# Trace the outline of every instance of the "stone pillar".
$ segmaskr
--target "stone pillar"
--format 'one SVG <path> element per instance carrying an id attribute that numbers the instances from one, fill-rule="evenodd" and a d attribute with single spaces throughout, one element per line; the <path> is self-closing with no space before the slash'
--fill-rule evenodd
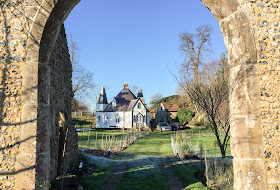
<path id="1" fill-rule="evenodd" d="M 238 190 L 247 189 L 266 189 L 266 178 L 265 167 L 263 159 L 262 134 L 262 129 L 259 120 L 259 75 L 257 61 L 257 53 L 255 43 L 254 16 L 253 3 L 245 3 L 238 6 L 238 10 L 220 21 L 221 30 L 222 30 L 227 48 L 230 66 L 231 66 L 229 83 L 230 91 L 230 114 L 231 136 L 231 150 L 233 158 L 234 176 L 234 189 Z"/>
<path id="2" fill-rule="evenodd" d="M 80 1 L 78 0 L 0 0 L 0 66 L 1 70 L 0 77 L 0 174 L 0 189 L 34 189 L 47 188 L 50 180 L 49 170 L 50 160 L 50 127 L 51 115 L 44 111 L 38 104 L 39 100 L 45 99 L 44 95 L 49 93 L 38 93 L 39 82 L 41 85 L 41 90 L 45 91 L 49 91 L 49 83 L 46 83 L 38 81 L 38 73 L 42 73 L 44 68 L 50 68 L 42 61 L 49 62 L 43 55 L 40 60 L 40 53 L 47 43 L 48 50 L 45 55 L 50 55 L 57 37 L 61 24 L 68 15 L 73 7 Z M 54 28 L 47 27 L 52 35 L 43 35 L 47 23 Z M 42 40 L 44 36 L 47 37 L 43 45 Z M 75 135 L 70 138 L 75 143 Z M 55 24 L 49 23 L 53 21 Z"/>
<path id="3" fill-rule="evenodd" d="M 280 70 L 280 60 L 279 47 L 280 43 L 279 12 L 280 0 L 234 0 L 230 1 L 224 0 L 202 0 L 218 20 L 222 31 L 227 49 L 229 61 L 231 67 L 230 78 L 230 114 L 231 136 L 231 149 L 234 159 L 233 163 L 234 167 L 234 187 L 236 190 L 245 189 L 279 189 L 280 180 L 279 163 L 279 148 L 278 144 L 280 134 L 278 125 L 280 124 L 279 115 L 279 89 L 278 74 Z"/>

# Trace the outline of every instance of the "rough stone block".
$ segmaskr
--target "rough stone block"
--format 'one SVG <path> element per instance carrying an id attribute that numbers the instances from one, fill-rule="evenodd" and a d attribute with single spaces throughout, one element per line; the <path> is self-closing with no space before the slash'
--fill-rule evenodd
<path id="1" fill-rule="evenodd" d="M 249 189 L 256 190 L 263 190 L 267 189 L 266 181 L 266 177 L 265 166 L 264 161 L 261 159 L 243 159 L 234 158 L 233 163 L 235 180 L 234 178 L 234 189 L 239 190 L 251 190 Z"/>

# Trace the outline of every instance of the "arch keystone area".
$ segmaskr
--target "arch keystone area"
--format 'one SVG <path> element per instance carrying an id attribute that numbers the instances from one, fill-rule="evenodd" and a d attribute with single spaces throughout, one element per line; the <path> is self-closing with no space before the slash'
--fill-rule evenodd
<path id="1" fill-rule="evenodd" d="M 1 9 L 0 16 L 1 25 L 0 44 L 1 52 L 0 66 L 4 74 L 0 78 L 0 101 L 1 105 L 0 154 L 1 163 L 0 170 L 0 189 L 8 186 L 15 189 L 43 189 L 47 187 L 49 180 L 64 172 L 70 171 L 72 162 L 77 148 L 76 137 L 69 124 L 71 117 L 70 111 L 71 87 L 71 70 L 69 66 L 69 56 L 60 52 L 67 52 L 61 24 L 80 0 L 7 0 L 0 2 Z M 279 48 L 280 42 L 280 25 L 279 21 L 280 13 L 280 0 L 201 0 L 209 9 L 218 21 L 223 34 L 231 68 L 230 77 L 230 113 L 231 135 L 231 148 L 234 159 L 234 186 L 235 190 L 246 189 L 271 189 L 280 188 L 279 144 L 280 134 L 279 124 L 280 100 L 279 96 L 280 56 Z M 63 150 L 66 134 L 70 145 Z M 61 151 L 67 151 L 66 156 L 62 156 Z M 64 119 L 60 122 L 61 113 Z M 57 51 L 59 48 L 64 51 Z M 55 74 L 60 71 L 60 75 Z"/>

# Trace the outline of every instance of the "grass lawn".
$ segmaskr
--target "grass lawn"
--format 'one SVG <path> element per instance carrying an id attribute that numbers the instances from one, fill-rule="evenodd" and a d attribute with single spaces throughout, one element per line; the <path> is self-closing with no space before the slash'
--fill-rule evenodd
<path id="1" fill-rule="evenodd" d="M 179 131 L 180 132 L 187 132 L 189 137 L 189 139 L 191 146 L 191 151 L 192 149 L 193 153 L 198 154 L 198 156 L 204 157 L 205 153 L 205 145 L 206 147 L 206 151 L 207 157 L 221 157 L 221 153 L 217 142 L 216 137 L 211 130 L 201 129 L 187 129 L 189 130 Z M 226 152 L 226 156 L 231 156 L 230 147 L 230 145 L 228 145 Z M 202 148 L 202 152 L 200 152 L 201 146 Z"/>
<path id="2" fill-rule="evenodd" d="M 184 184 L 185 188 L 185 189 L 198 190 L 205 190 L 210 189 L 203 185 L 201 181 L 198 180 L 195 176 L 199 171 L 199 164 L 197 163 L 192 163 L 194 164 L 188 163 L 181 163 L 179 162 L 174 165 L 172 165 L 173 172 L 179 177 L 180 181 Z"/>
<path id="3" fill-rule="evenodd" d="M 161 168 L 159 167 L 160 157 L 168 157 L 174 173 L 182 182 L 186 189 L 199 190 L 205 190 L 207 189 L 200 180 L 195 177 L 197 172 L 199 171 L 199 164 L 186 164 L 186 162 L 181 162 L 176 159 L 172 159 L 173 155 L 171 147 L 171 135 L 175 133 L 171 131 L 166 132 L 150 132 L 147 137 L 139 139 L 123 151 L 119 153 L 119 156 L 112 158 L 115 159 L 134 158 L 128 162 L 128 168 L 119 184 L 118 189 L 121 190 L 131 190 L 129 189 L 138 190 L 155 189 L 166 190 L 170 188 L 167 183 L 167 179 Z M 212 132 L 208 130 L 201 130 L 197 129 L 193 130 L 188 129 L 180 132 L 186 132 L 193 152 L 200 150 L 201 144 L 203 148 L 202 152 L 204 157 L 204 147 L 206 146 L 208 157 L 220 156 L 220 151 L 216 143 L 216 139 Z M 101 168 L 93 163 L 94 169 L 86 175 L 78 178 L 85 189 L 99 189 L 106 181 L 109 178 L 113 168 L 113 165 L 109 167 Z M 113 135 L 117 138 L 121 138 L 123 131 L 113 131 L 99 130 L 92 132 L 79 132 L 78 141 L 79 147 L 83 146 L 93 148 L 95 148 L 95 144 L 97 144 L 97 148 L 99 148 L 103 138 L 103 142 L 109 135 Z M 228 146 L 227 155 L 230 155 L 230 150 Z M 125 156 L 130 155 L 129 158 Z"/>
<path id="4" fill-rule="evenodd" d="M 172 152 L 170 143 L 171 141 L 171 132 L 150 132 L 150 135 L 144 138 L 141 138 L 137 140 L 134 144 L 130 146 L 125 150 L 123 152 L 129 153 L 133 153 L 135 158 L 146 156 L 151 157 L 157 156 L 168 157 L 172 157 Z"/>
<path id="5" fill-rule="evenodd" d="M 135 158 L 145 156 L 155 156 L 172 157 L 173 155 L 171 148 L 171 134 L 176 133 L 171 131 L 163 132 L 149 132 L 149 136 L 142 138 L 138 139 L 135 143 L 122 152 L 127 153 L 133 153 Z M 183 132 L 187 133 L 189 137 L 188 140 L 190 142 L 193 153 L 198 155 L 204 157 L 205 149 L 205 145 L 206 147 L 208 157 L 220 157 L 221 155 L 219 147 L 217 144 L 216 138 L 211 130 L 191 129 L 186 129 L 188 130 L 178 131 L 179 133 Z M 103 130 L 99 130 L 95 131 L 78 132 L 78 143 L 79 147 L 86 147 L 96 149 L 101 148 L 102 140 L 103 136 L 103 143 L 107 142 L 106 141 L 106 135 L 109 142 L 109 137 L 113 135 L 115 139 L 121 140 L 121 136 L 123 135 L 124 131 L 114 131 Z M 228 145 L 226 152 L 226 156 L 231 156 L 230 149 L 230 145 Z M 202 152 L 200 152 L 201 146 L 202 148 Z"/>
<path id="6" fill-rule="evenodd" d="M 159 167 L 158 163 L 158 159 L 153 159 L 146 158 L 142 159 L 136 159 L 130 162 L 129 161 L 128 169 L 124 175 L 123 178 L 118 187 L 118 190 L 149 190 L 153 189 L 168 190 L 168 185 L 164 175 Z"/>
<path id="7" fill-rule="evenodd" d="M 74 125 L 78 128 L 91 128 L 96 125 L 95 117 L 91 115 L 87 115 L 89 116 L 82 116 L 72 117 L 72 125 Z"/>
<path id="8" fill-rule="evenodd" d="M 80 178 L 80 183 L 82 184 L 83 188 L 89 190 L 93 190 L 100 189 L 101 187 L 109 178 L 113 168 L 113 164 L 112 166 L 105 168 L 101 168 L 97 166 L 92 166 L 95 168 L 88 174 L 84 175 L 81 177 Z"/>
<path id="9" fill-rule="evenodd" d="M 109 139 L 110 137 L 111 139 L 114 135 L 114 139 L 122 140 L 121 139 L 121 138 L 124 134 L 124 131 L 102 130 L 96 130 L 94 131 L 86 131 L 78 132 L 78 146 L 81 147 L 86 147 L 90 148 L 97 149 L 101 148 L 102 142 L 102 138 L 104 145 L 106 142 L 106 138 L 108 143 Z"/>
<path id="10" fill-rule="evenodd" d="M 52 181 L 50 186 L 50 190 L 58 190 L 73 189 L 73 186 L 79 187 L 78 186 L 77 184 L 80 184 L 84 189 L 89 190 L 97 190 L 101 188 L 102 186 L 109 178 L 115 165 L 114 165 L 113 161 L 111 164 L 106 164 L 106 167 L 101 164 L 96 163 L 92 161 L 88 161 L 86 162 L 85 160 L 87 160 L 86 157 L 81 154 L 80 155 L 80 159 L 84 160 L 86 172 L 85 174 L 81 176 L 75 175 L 71 175 L 58 179 Z"/>

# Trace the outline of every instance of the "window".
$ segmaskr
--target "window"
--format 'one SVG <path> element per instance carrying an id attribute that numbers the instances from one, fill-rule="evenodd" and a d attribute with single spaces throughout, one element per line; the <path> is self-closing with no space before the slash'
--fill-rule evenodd
<path id="1" fill-rule="evenodd" d="M 143 116 L 143 122 L 145 122 L 145 116 Z"/>
<path id="2" fill-rule="evenodd" d="M 115 118 L 117 124 L 120 123 L 120 118 L 118 114 L 117 115 L 116 113 Z"/>
<path id="3" fill-rule="evenodd" d="M 136 116 L 134 116 L 134 122 L 136 122 Z"/>
<path id="4" fill-rule="evenodd" d="M 138 109 L 141 109 L 141 103 L 138 103 Z"/>
<path id="5" fill-rule="evenodd" d="M 102 121 L 101 120 L 101 117 L 99 115 L 98 117 L 98 122 Z"/>
<path id="6" fill-rule="evenodd" d="M 107 124 L 108 118 L 106 114 L 104 118 L 104 123 Z"/>

